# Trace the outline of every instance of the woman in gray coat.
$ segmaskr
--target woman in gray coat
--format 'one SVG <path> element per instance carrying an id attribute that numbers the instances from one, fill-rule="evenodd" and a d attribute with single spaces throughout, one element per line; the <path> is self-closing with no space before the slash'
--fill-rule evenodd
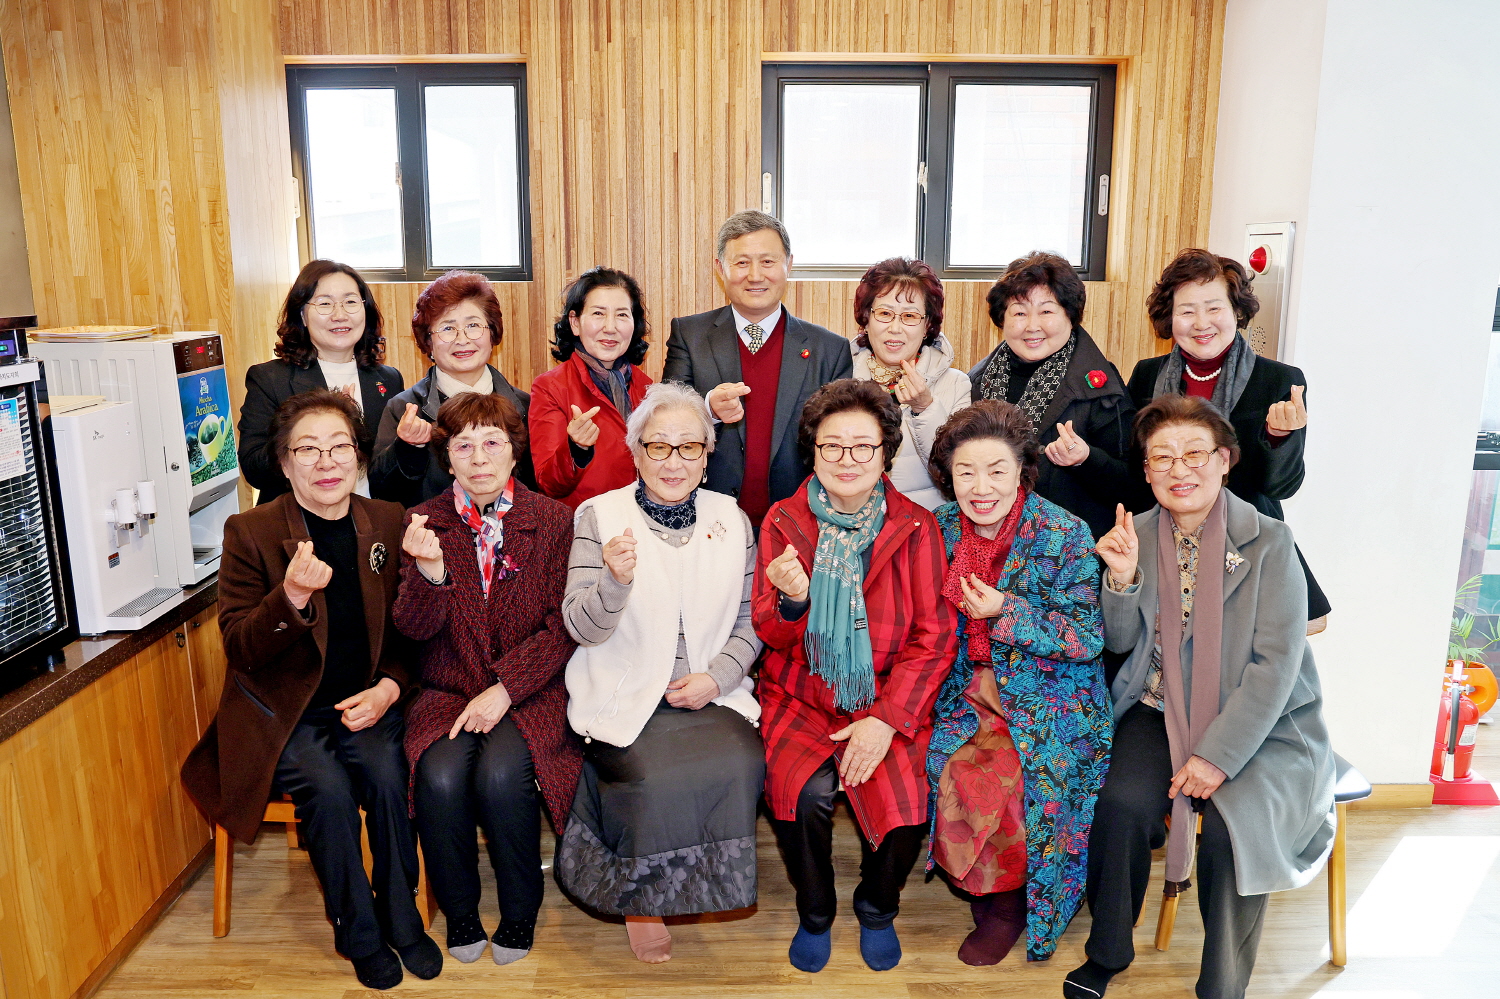
<path id="1" fill-rule="evenodd" d="M 1159 397 L 1137 415 L 1135 435 L 1158 506 L 1136 520 L 1122 509 L 1096 549 L 1107 567 L 1101 594 L 1107 648 L 1130 655 L 1111 687 L 1116 726 L 1109 774 L 1100 793 L 1090 834 L 1087 897 L 1094 917 L 1083 965 L 1068 974 L 1063 994 L 1074 999 L 1097 999 L 1134 957 L 1131 932 L 1148 886 L 1152 850 L 1166 842 L 1168 888 L 1186 889 L 1195 854 L 1205 941 L 1196 995 L 1203 999 L 1242 998 L 1253 966 L 1269 893 L 1298 887 L 1313 879 L 1333 844 L 1335 761 L 1321 712 L 1321 689 L 1306 638 L 1306 584 L 1289 528 L 1223 488 L 1239 450 L 1233 429 L 1217 409 L 1203 399 L 1172 395 Z M 1201 815 L 1201 839 L 1193 835 Z"/>

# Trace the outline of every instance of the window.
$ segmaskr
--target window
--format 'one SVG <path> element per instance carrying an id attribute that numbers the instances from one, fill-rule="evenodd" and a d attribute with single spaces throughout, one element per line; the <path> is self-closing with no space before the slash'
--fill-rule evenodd
<path id="1" fill-rule="evenodd" d="M 768 64 L 763 67 L 762 208 L 782 218 L 792 235 L 798 277 L 857 277 L 872 263 L 896 254 L 924 258 L 944 279 L 992 279 L 1013 259 L 1035 249 L 1054 251 L 1070 260 L 1086 280 L 1104 279 L 1115 74 L 1113 65 L 934 64 L 930 65 L 850 65 Z"/>
<path id="2" fill-rule="evenodd" d="M 525 67 L 517 64 L 414 65 L 345 67 L 297 66 L 287 68 L 294 172 L 301 186 L 302 208 L 298 235 L 305 258 L 324 257 L 351 264 L 371 280 L 428 281 L 452 268 L 465 268 L 499 280 L 530 280 L 531 265 L 527 160 Z"/>

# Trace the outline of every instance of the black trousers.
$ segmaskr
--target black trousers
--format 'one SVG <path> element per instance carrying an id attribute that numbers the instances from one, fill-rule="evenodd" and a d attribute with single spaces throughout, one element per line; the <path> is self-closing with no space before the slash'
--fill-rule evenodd
<path id="1" fill-rule="evenodd" d="M 387 943 L 400 947 L 414 944 L 425 932 L 414 900 L 419 871 L 415 837 L 408 817 L 407 796 L 408 771 L 402 744 L 404 723 L 398 710 L 389 710 L 374 726 L 352 733 L 342 724 L 341 713 L 329 707 L 306 711 L 292 733 L 276 766 L 274 789 L 291 795 L 311 861 L 323 890 L 326 914 L 334 926 L 336 948 L 348 958 L 366 958 Z M 374 876 L 368 878 L 363 866 L 359 810 L 364 807 Z"/>
<path id="2" fill-rule="evenodd" d="M 799 794 L 795 820 L 771 820 L 793 886 L 801 925 L 811 933 L 821 934 L 829 930 L 837 911 L 832 855 L 834 799 L 838 789 L 837 761 L 831 756 L 809 779 Z M 854 893 L 853 908 L 860 925 L 874 931 L 889 927 L 898 913 L 901 890 L 920 852 L 926 824 L 892 828 L 878 849 L 872 849 L 861 831 L 861 880 Z"/>
<path id="3" fill-rule="evenodd" d="M 1131 932 L 1149 886 L 1152 851 L 1165 844 L 1171 802 L 1167 795 L 1173 774 L 1163 712 L 1137 704 L 1122 717 L 1115 733 L 1109 773 L 1099 795 L 1090 835 L 1087 896 L 1094 922 L 1084 950 L 1088 957 L 1108 968 L 1123 968 L 1135 958 Z M 1196 994 L 1201 999 L 1242 999 L 1253 968 L 1269 896 L 1241 896 L 1237 890 L 1232 843 L 1221 815 L 1211 799 L 1205 804 L 1194 885 L 1205 930 L 1204 948 Z"/>
<path id="4" fill-rule="evenodd" d="M 444 734 L 422 754 L 415 771 L 416 822 L 424 850 L 429 880 L 441 909 L 451 920 L 477 912 L 481 896 L 476 826 L 483 828 L 496 881 L 502 921 L 534 923 L 543 899 L 540 842 L 541 805 L 532 756 L 513 719 L 506 717 L 488 733 L 461 732 L 452 741 Z"/>

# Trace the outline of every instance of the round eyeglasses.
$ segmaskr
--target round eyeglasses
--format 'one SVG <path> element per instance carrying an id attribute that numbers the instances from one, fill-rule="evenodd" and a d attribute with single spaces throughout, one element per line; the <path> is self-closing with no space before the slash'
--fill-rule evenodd
<path id="1" fill-rule="evenodd" d="M 364 302 L 362 298 L 355 296 L 349 296 L 340 300 L 335 300 L 328 298 L 321 298 L 311 301 L 307 304 L 319 315 L 326 316 L 332 315 L 336 309 L 341 309 L 346 315 L 353 316 L 361 313 L 364 308 Z"/>
<path id="2" fill-rule="evenodd" d="M 879 445 L 871 444 L 858 444 L 850 446 L 845 446 L 834 443 L 826 443 L 815 445 L 817 450 L 824 461 L 832 464 L 841 462 L 846 452 L 858 463 L 867 463 L 872 459 Z"/>
<path id="3" fill-rule="evenodd" d="M 461 333 L 467 339 L 478 342 L 489 334 L 489 327 L 482 323 L 471 323 L 460 325 L 448 323 L 432 328 L 432 335 L 444 343 L 451 343 L 456 341 Z"/>
<path id="4" fill-rule="evenodd" d="M 1214 451 L 1202 450 L 1191 450 L 1179 457 L 1163 454 L 1150 455 L 1146 460 L 1147 466 L 1153 471 L 1160 473 L 1169 472 L 1177 461 L 1182 461 L 1185 467 L 1194 469 L 1204 467 L 1213 455 Z"/>
<path id="5" fill-rule="evenodd" d="M 697 441 L 689 442 L 674 446 L 664 442 L 655 441 L 651 442 L 641 441 L 640 443 L 647 456 L 656 461 L 666 461 L 675 451 L 683 459 L 687 461 L 693 461 L 702 457 L 706 449 L 706 443 Z"/>
<path id="6" fill-rule="evenodd" d="M 357 456 L 357 449 L 355 445 L 347 443 L 341 443 L 327 449 L 322 449 L 312 446 L 301 446 L 288 448 L 294 459 L 299 464 L 305 466 L 312 466 L 318 464 L 324 454 L 329 455 L 333 461 L 339 464 L 347 464 Z"/>
<path id="7" fill-rule="evenodd" d="M 870 318 L 875 321 L 887 324 L 899 319 L 902 324 L 909 327 L 917 327 L 927 318 L 925 314 L 913 311 L 903 311 L 898 313 L 888 308 L 881 307 L 871 311 Z"/>
<path id="8" fill-rule="evenodd" d="M 474 454 L 476 447 L 474 443 L 466 441 L 450 443 L 447 449 L 450 456 L 466 460 L 470 459 Z M 479 445 L 488 456 L 496 456 L 511 443 L 508 438 L 493 438 L 484 440 Z"/>

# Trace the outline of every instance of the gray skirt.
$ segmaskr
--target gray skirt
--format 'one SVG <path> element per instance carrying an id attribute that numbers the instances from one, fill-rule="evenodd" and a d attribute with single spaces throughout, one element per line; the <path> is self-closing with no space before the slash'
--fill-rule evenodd
<path id="1" fill-rule="evenodd" d="M 555 863 L 560 887 L 584 906 L 607 915 L 666 916 L 739 909 L 755 904 L 757 896 L 755 826 L 765 769 L 763 744 L 756 728 L 734 710 L 713 703 L 697 711 L 673 708 L 663 699 L 632 746 L 620 748 L 596 740 L 586 745 L 583 772 Z"/>

